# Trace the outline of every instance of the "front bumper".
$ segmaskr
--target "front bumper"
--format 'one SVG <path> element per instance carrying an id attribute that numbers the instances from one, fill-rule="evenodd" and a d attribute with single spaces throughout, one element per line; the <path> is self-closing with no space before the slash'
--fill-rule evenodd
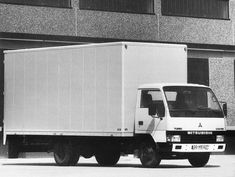
<path id="1" fill-rule="evenodd" d="M 191 152 L 221 152 L 225 151 L 226 144 L 225 143 L 211 144 L 185 144 L 177 143 L 173 143 L 172 146 L 172 152 L 186 152 L 184 153 Z"/>

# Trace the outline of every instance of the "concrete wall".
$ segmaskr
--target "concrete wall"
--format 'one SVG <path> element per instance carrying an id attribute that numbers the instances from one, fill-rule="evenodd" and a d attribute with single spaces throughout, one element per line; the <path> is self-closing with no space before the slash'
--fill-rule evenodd
<path id="1" fill-rule="evenodd" d="M 226 120 L 228 126 L 233 126 L 234 129 L 235 127 L 235 78 L 234 67 L 235 57 L 235 53 L 231 52 L 227 52 L 220 50 L 215 51 L 197 50 L 189 50 L 188 53 L 188 57 L 191 58 L 208 59 L 209 61 L 209 86 L 212 88 L 216 95 L 219 101 L 227 102 L 228 106 L 228 115 Z"/>
<path id="2" fill-rule="evenodd" d="M 234 23 L 233 23 L 235 16 L 235 6 L 234 1 L 230 1 L 230 16 L 231 20 L 220 20 L 196 18 L 161 16 L 161 0 L 155 0 L 154 9 L 155 15 L 123 13 L 94 11 L 79 10 L 79 0 L 72 0 L 72 8 L 56 8 L 32 6 L 14 5 L 0 4 L 0 22 L 1 20 L 0 32 L 10 32 L 25 33 L 42 34 L 61 35 L 76 36 L 95 37 L 116 38 L 127 39 L 168 41 L 169 42 L 182 42 L 214 44 L 223 44 L 230 45 L 234 44 Z"/>
<path id="3" fill-rule="evenodd" d="M 5 4 L 0 4 L 0 19 L 1 23 L 0 28 L 0 32 L 8 32 L 23 33 L 42 34 L 65 35 L 69 35 L 76 36 L 75 28 L 76 30 L 75 23 L 75 9 L 52 8 L 33 6 L 11 5 Z"/>
<path id="4" fill-rule="evenodd" d="M 234 65 L 235 59 L 233 58 L 225 57 L 223 58 L 210 58 L 209 60 L 209 64 L 210 76 L 209 74 L 210 85 L 213 89 L 219 100 L 227 102 L 228 106 L 228 113 L 227 124 L 230 126 L 235 126 L 235 118 L 234 120 L 235 112 L 235 90 L 234 81 L 235 83 L 234 76 Z"/>

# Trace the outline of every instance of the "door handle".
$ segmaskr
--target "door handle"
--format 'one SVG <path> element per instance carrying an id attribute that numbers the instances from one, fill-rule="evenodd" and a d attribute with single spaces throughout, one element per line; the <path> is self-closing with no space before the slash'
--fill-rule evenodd
<path id="1" fill-rule="evenodd" d="M 139 126 L 142 126 L 143 125 L 143 121 L 138 121 Z"/>

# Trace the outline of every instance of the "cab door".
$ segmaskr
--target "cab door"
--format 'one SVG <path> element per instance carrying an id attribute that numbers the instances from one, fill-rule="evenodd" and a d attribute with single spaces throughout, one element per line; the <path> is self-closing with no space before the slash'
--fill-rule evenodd
<path id="1" fill-rule="evenodd" d="M 162 92 L 158 89 L 141 89 L 143 90 L 138 90 L 138 98 L 136 110 L 135 123 L 135 133 L 151 133 L 157 130 L 157 129 L 161 123 L 162 119 L 164 119 L 165 115 L 165 107 L 163 101 L 163 97 Z"/>

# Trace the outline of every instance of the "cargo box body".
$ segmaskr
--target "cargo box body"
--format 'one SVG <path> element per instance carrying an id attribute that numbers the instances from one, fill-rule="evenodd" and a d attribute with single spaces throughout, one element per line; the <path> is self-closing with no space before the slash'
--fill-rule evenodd
<path id="1" fill-rule="evenodd" d="M 154 44 L 119 42 L 118 43 L 83 45 L 37 49 L 31 49 L 11 51 L 5 51 L 5 88 L 4 128 L 5 136 L 10 134 L 27 135 L 61 135 L 84 136 L 134 136 L 134 127 L 136 104 L 136 98 L 138 86 L 147 83 L 162 83 L 166 82 L 183 83 L 187 83 L 187 61 L 186 46 L 182 45 Z"/>

